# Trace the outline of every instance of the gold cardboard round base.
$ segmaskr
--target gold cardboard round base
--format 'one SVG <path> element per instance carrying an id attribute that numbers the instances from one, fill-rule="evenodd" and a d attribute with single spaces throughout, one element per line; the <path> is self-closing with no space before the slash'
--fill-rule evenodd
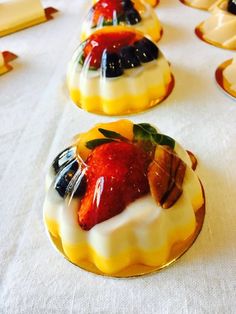
<path id="1" fill-rule="evenodd" d="M 204 222 L 205 212 L 205 200 L 204 191 L 202 187 L 204 199 L 204 203 L 202 207 L 195 213 L 196 219 L 196 227 L 194 233 L 184 241 L 179 242 L 172 246 L 168 260 L 164 264 L 158 265 L 154 267 L 138 264 L 132 265 L 115 274 L 109 275 L 102 272 L 93 264 L 85 260 L 81 261 L 80 264 L 75 264 L 70 261 L 64 252 L 60 238 L 55 238 L 52 234 L 48 232 L 49 237 L 53 245 L 56 249 L 58 251 L 69 261 L 73 264 L 87 271 L 91 272 L 95 274 L 109 277 L 124 278 L 135 277 L 144 275 L 159 271 L 164 268 L 175 262 L 179 258 L 190 248 L 195 241 L 199 234 L 202 228 Z"/>
<path id="2" fill-rule="evenodd" d="M 236 97 L 236 92 L 234 92 L 230 89 L 230 85 L 228 81 L 224 78 L 223 73 L 223 72 L 233 61 L 233 59 L 230 59 L 221 64 L 217 69 L 215 73 L 215 77 L 218 84 L 223 90 L 225 92 L 229 95 L 235 99 Z"/>
<path id="3" fill-rule="evenodd" d="M 121 113 L 112 114 L 108 114 L 101 111 L 89 111 L 83 108 L 80 104 L 76 103 L 72 100 L 73 104 L 74 104 L 78 107 L 86 111 L 96 114 L 106 116 L 118 116 L 131 115 L 141 113 L 153 108 L 161 103 L 166 99 L 167 99 L 172 92 L 174 88 L 175 84 L 175 79 L 173 74 L 171 74 L 171 80 L 167 87 L 166 93 L 164 96 L 157 99 L 152 100 L 146 108 L 139 110 L 128 110 Z"/>
<path id="4" fill-rule="evenodd" d="M 235 51 L 236 49 L 236 48 L 228 48 L 214 41 L 209 40 L 204 38 L 204 36 L 201 30 L 203 23 L 202 21 L 202 23 L 198 25 L 195 29 L 195 33 L 196 35 L 200 40 L 205 42 L 206 43 L 216 47 L 228 50 Z"/>

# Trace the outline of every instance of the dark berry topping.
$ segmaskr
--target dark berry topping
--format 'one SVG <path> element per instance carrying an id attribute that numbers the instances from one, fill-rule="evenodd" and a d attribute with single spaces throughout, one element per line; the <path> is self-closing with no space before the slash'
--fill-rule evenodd
<path id="1" fill-rule="evenodd" d="M 121 57 L 116 53 L 110 53 L 106 51 L 103 52 L 101 64 L 102 74 L 106 77 L 117 77 L 122 75 L 123 74 L 123 70 L 122 66 Z"/>
<path id="2" fill-rule="evenodd" d="M 124 9 L 127 10 L 128 9 L 132 9 L 134 6 L 133 2 L 130 0 L 122 0 L 122 4 Z"/>
<path id="3" fill-rule="evenodd" d="M 123 68 L 127 69 L 136 67 L 140 66 L 140 62 L 137 56 L 136 55 L 136 51 L 134 47 L 132 46 L 125 46 L 127 47 L 123 47 L 120 52 L 120 55 L 122 59 L 122 64 Z"/>
<path id="4" fill-rule="evenodd" d="M 136 53 L 140 61 L 143 63 L 149 62 L 155 59 L 157 59 L 158 55 L 158 49 L 156 45 L 153 42 L 146 38 L 142 38 L 142 39 L 134 43 L 135 49 L 136 49 Z"/>
<path id="5" fill-rule="evenodd" d="M 236 0 L 229 0 L 228 3 L 228 7 L 227 8 L 228 12 L 232 13 L 232 14 L 236 15 Z"/>
<path id="6" fill-rule="evenodd" d="M 76 159 L 73 159 L 61 169 L 58 174 L 55 181 L 55 189 L 59 194 L 63 198 L 69 195 L 73 195 L 73 197 L 80 197 L 84 195 L 86 188 L 86 179 L 85 175 L 83 175 L 81 168 L 81 166 Z"/>
<path id="7" fill-rule="evenodd" d="M 76 154 L 76 148 L 74 147 L 69 147 L 62 151 L 54 160 L 52 164 L 53 169 L 54 169 L 56 175 L 59 171 L 60 171 L 61 167 L 67 164 L 73 159 L 75 158 Z"/>
<path id="8" fill-rule="evenodd" d="M 139 13 L 136 9 L 133 8 L 128 10 L 125 13 L 125 20 L 127 24 L 134 25 L 140 22 L 141 21 L 141 17 Z"/>

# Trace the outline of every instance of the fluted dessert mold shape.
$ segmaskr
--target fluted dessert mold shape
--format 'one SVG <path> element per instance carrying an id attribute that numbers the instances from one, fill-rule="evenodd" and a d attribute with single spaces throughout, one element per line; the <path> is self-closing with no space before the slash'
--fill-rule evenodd
<path id="1" fill-rule="evenodd" d="M 69 261 L 80 267 L 97 274 L 118 277 L 136 276 L 159 270 L 167 266 L 183 254 L 193 243 L 200 231 L 203 223 L 205 211 L 205 204 L 204 193 L 200 182 L 194 170 L 196 166 L 196 159 L 193 154 L 187 152 L 172 138 L 159 132 L 155 127 L 146 123 L 135 124 L 128 120 L 120 120 L 115 122 L 98 124 L 87 132 L 76 136 L 71 146 L 66 149 L 55 158 L 49 171 L 46 182 L 46 196 L 44 204 L 44 222 L 49 235 L 54 245 Z"/>
<path id="2" fill-rule="evenodd" d="M 92 7 L 89 11 L 84 21 L 82 26 L 82 30 L 81 39 L 84 40 L 95 31 L 105 26 L 115 26 L 119 25 L 128 26 L 142 32 L 146 35 L 150 36 L 154 41 L 158 41 L 161 37 L 162 33 L 162 28 L 160 23 L 155 12 L 150 5 L 146 3 L 139 0 L 130 1 L 116 0 L 98 0 Z"/>
<path id="3" fill-rule="evenodd" d="M 210 9 L 211 16 L 207 20 L 203 22 L 198 26 L 196 27 L 195 32 L 198 37 L 202 40 L 207 43 L 215 46 L 221 48 L 232 50 L 236 50 L 236 5 L 235 0 L 218 0 Z"/>
<path id="4" fill-rule="evenodd" d="M 86 40 L 79 45 L 74 54 L 68 68 L 67 77 L 67 81 L 71 99 L 77 105 L 85 110 L 96 113 L 110 115 L 121 115 L 139 112 L 154 106 L 166 98 L 171 92 L 174 86 L 174 79 L 170 69 L 170 65 L 154 42 L 147 38 L 142 33 L 127 27 L 117 26 L 115 27 L 105 27 L 95 32 Z"/>

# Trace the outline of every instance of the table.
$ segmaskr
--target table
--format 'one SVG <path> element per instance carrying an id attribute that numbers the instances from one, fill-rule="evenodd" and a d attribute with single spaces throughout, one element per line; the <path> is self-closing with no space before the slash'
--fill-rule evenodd
<path id="1" fill-rule="evenodd" d="M 116 117 L 105 117 L 84 112 L 73 105 L 69 98 L 65 84 L 66 65 L 79 42 L 79 35 L 82 18 L 88 5 L 87 1 L 43 1 L 44 6 L 54 6 L 61 12 L 51 21 L 0 39 L 0 50 L 9 50 L 20 56 L 14 63 L 14 70 L 0 78 L 0 186 L 1 196 L 0 245 L 1 275 L 0 306 L 0 313 L 221 313 L 235 313 L 236 309 L 236 164 L 235 160 L 236 152 L 236 101 L 225 95 L 217 86 L 214 79 L 214 72 L 217 66 L 224 61 L 233 57 L 233 52 L 214 47 L 201 42 L 193 33 L 194 27 L 209 15 L 208 13 L 186 7 L 177 0 L 162 0 L 156 10 L 164 28 L 164 34 L 159 46 L 171 63 L 176 80 L 175 89 L 166 101 L 153 109 L 130 117 L 133 121 L 154 123 L 165 133 L 173 137 L 198 156 L 199 164 L 197 171 L 205 187 L 207 206 L 207 212 L 203 230 L 192 248 L 174 265 L 158 273 L 134 279 L 113 279 L 94 275 L 81 270 L 69 263 L 52 248 L 45 233 L 42 217 L 42 208 L 45 192 L 44 181 L 47 170 L 54 156 L 70 143 L 70 139 L 77 133 L 86 130 L 96 122 L 117 120 Z"/>

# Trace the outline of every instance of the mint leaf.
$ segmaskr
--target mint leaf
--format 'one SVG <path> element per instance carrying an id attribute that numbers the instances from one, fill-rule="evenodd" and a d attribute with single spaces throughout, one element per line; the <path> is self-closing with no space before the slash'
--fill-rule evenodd
<path id="1" fill-rule="evenodd" d="M 175 140 L 170 137 L 166 135 L 158 133 L 156 129 L 154 127 L 147 123 L 143 123 L 139 124 L 134 124 L 133 129 L 134 135 L 134 139 L 137 141 L 148 141 L 152 143 L 153 144 L 166 145 L 172 148 L 174 148 L 175 144 Z"/>
<path id="2" fill-rule="evenodd" d="M 100 138 L 102 139 L 96 139 L 88 141 L 85 146 L 89 149 L 93 149 L 103 144 L 109 143 L 114 141 L 115 140 L 104 138 Z"/>
<path id="3" fill-rule="evenodd" d="M 175 140 L 168 136 L 163 134 L 157 133 L 152 135 L 152 140 L 153 138 L 154 142 L 160 145 L 166 145 L 172 148 L 173 150 L 175 146 Z"/>
<path id="4" fill-rule="evenodd" d="M 101 128 L 97 129 L 99 130 L 99 132 L 107 138 L 115 139 L 119 139 L 123 141 L 128 141 L 128 139 L 124 137 L 120 134 L 116 132 L 108 130 Z"/>

